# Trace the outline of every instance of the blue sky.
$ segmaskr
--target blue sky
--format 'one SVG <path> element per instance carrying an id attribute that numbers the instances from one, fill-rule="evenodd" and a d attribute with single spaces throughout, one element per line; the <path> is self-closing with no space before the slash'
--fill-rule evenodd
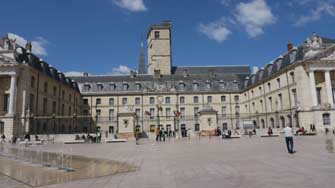
<path id="1" fill-rule="evenodd" d="M 22 41 L 26 39 L 33 41 L 35 53 L 52 65 L 65 72 L 70 71 L 89 72 L 93 74 L 120 73 L 127 72 L 127 68 L 136 69 L 138 63 L 141 39 L 145 38 L 148 27 L 152 24 L 159 23 L 164 20 L 171 20 L 173 24 L 172 44 L 173 50 L 173 63 L 180 66 L 193 65 L 235 65 L 244 64 L 262 66 L 286 51 L 286 45 L 289 40 L 296 45 L 302 43 L 313 32 L 331 38 L 335 38 L 335 0 L 292 0 L 288 1 L 262 0 L 246 0 L 242 1 L 234 0 L 56 0 L 6 0 L 1 2 L 0 31 L 1 36 L 8 33 Z"/>

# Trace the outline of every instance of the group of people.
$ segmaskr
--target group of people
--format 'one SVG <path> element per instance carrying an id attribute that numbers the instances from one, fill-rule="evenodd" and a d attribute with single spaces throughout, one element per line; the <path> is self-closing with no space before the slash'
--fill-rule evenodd
<path id="1" fill-rule="evenodd" d="M 156 141 L 161 141 L 165 142 L 165 139 L 171 137 L 175 137 L 175 132 L 171 130 L 164 130 L 163 126 L 162 128 L 158 128 L 156 131 Z"/>
<path id="2" fill-rule="evenodd" d="M 87 143 L 101 143 L 101 140 L 102 136 L 101 132 L 98 132 L 96 137 L 93 136 L 88 133 L 87 136 L 83 135 L 81 137 L 78 135 L 75 136 L 75 140 L 84 140 L 86 144 Z"/>

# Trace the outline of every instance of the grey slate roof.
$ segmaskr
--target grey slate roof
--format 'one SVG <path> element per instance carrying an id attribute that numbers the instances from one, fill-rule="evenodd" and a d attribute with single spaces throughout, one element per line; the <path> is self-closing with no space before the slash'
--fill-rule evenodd
<path id="1" fill-rule="evenodd" d="M 46 62 L 42 60 L 35 55 L 29 52 L 24 48 L 17 45 L 18 46 L 14 52 L 14 54 L 15 60 L 19 63 L 23 63 L 27 64 L 42 73 L 49 77 L 50 77 L 59 82 L 69 87 L 78 91 L 79 91 L 79 88 L 77 83 L 72 81 L 70 78 L 66 77 L 63 73 L 59 72 L 56 68 L 52 67 Z M 22 53 L 18 53 L 18 47 Z"/>

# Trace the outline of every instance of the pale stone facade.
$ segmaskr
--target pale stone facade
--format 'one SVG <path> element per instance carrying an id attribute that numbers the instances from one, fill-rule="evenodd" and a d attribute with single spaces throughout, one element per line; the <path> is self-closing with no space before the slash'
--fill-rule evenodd
<path id="1" fill-rule="evenodd" d="M 177 133 L 187 129 L 193 136 L 200 131 L 214 130 L 216 128 L 225 129 L 242 129 L 244 121 L 253 122 L 255 129 L 259 132 L 266 132 L 269 127 L 279 132 L 285 125 L 291 125 L 296 128 L 303 126 L 308 130 L 313 123 L 317 129 L 322 131 L 326 128 L 334 129 L 335 119 L 334 96 L 335 80 L 335 61 L 333 56 L 335 49 L 335 40 L 319 37 L 315 33 L 302 45 L 296 48 L 291 45 L 287 52 L 259 70 L 251 72 L 249 66 L 225 66 L 173 67 L 171 57 L 171 25 L 164 23 L 160 25 L 155 25 L 150 28 L 148 35 L 148 75 L 140 75 L 132 74 L 128 76 L 85 76 L 72 78 L 79 82 L 79 87 L 90 108 L 87 113 L 95 117 L 97 126 L 103 131 L 114 133 L 119 133 L 117 125 L 121 123 L 117 118 L 119 113 L 130 111 L 136 113 L 137 122 L 142 131 L 153 134 L 157 127 L 162 127 L 166 130 L 171 130 Z M 204 113 L 199 113 L 208 107 L 217 112 L 212 114 Z M 215 119 L 213 127 L 208 128 L 208 118 Z M 165 61 L 152 61 L 163 55 Z M 174 115 L 176 111 L 180 116 Z M 155 69 L 160 71 L 155 73 Z"/>
<path id="2" fill-rule="evenodd" d="M 25 49 L 17 45 L 7 37 L 0 38 L 0 95 L 1 99 L 0 104 L 0 135 L 4 134 L 9 140 L 12 136 L 19 137 L 23 137 L 25 133 L 36 134 L 53 134 L 83 132 L 83 124 L 80 118 L 82 114 L 81 109 L 83 105 L 80 93 L 77 84 L 52 67 L 42 60 L 31 54 L 29 49 Z"/>
<path id="3" fill-rule="evenodd" d="M 35 68 L 24 63 L 8 64 L 2 62 L 0 75 L 0 94 L 10 101 L 8 104 L 0 103 L 1 110 L 6 105 L 6 112 L 1 112 L 0 124 L 11 124 L 7 121 L 15 121 L 10 112 L 23 116 L 33 112 L 24 112 L 29 100 L 29 95 L 40 96 L 38 104 L 34 105 L 38 109 L 34 114 L 43 115 L 43 95 L 48 99 L 46 116 L 50 115 L 53 110 L 52 99 L 60 98 L 56 110 L 59 116 L 68 116 L 72 121 L 71 114 L 83 113 L 83 117 L 91 117 L 79 125 L 90 131 L 99 130 L 108 134 L 117 134 L 122 137 L 129 137 L 134 136 L 135 127 L 140 127 L 140 131 L 154 135 L 158 127 L 179 134 L 186 131 L 191 135 L 196 135 L 200 132 L 213 131 L 217 128 L 242 130 L 244 122 L 252 122 L 257 132 L 265 132 L 270 127 L 279 132 L 285 125 L 291 125 L 296 128 L 303 126 L 308 130 L 313 123 L 318 131 L 324 131 L 326 127 L 333 130 L 335 122 L 335 108 L 334 104 L 335 82 L 335 40 L 320 37 L 314 34 L 303 44 L 297 47 L 290 45 L 287 51 L 272 62 L 259 69 L 251 72 L 249 65 L 219 66 L 194 66 L 184 67 L 172 66 L 171 39 L 171 23 L 165 23 L 150 27 L 147 37 L 148 49 L 148 74 L 137 74 L 133 72 L 129 75 L 91 76 L 85 75 L 71 78 L 74 82 L 69 79 L 65 79 L 65 83 L 78 83 L 78 90 L 59 84 L 56 91 L 65 90 L 65 97 L 53 96 L 52 85 L 59 82 L 38 72 Z M 29 88 L 32 76 L 39 78 L 41 91 L 36 93 L 36 88 Z M 50 92 L 43 94 L 43 88 L 46 81 L 50 87 Z M 8 93 L 21 93 L 14 98 Z M 2 55 L 2 61 L 6 61 L 9 57 Z M 142 48 L 141 61 L 143 67 L 143 50 Z M 63 102 L 65 111 L 61 112 Z M 210 114 L 206 109 L 212 109 Z M 67 94 L 73 92 L 72 97 Z M 16 130 L 6 129 L 13 132 Z"/>

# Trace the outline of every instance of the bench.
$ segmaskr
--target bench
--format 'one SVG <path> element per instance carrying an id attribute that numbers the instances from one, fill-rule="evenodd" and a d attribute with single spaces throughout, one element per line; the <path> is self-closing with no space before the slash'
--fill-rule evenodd
<path id="1" fill-rule="evenodd" d="M 226 136 L 222 139 L 232 139 L 241 138 L 241 135 L 231 135 L 230 137 L 226 137 Z"/>
<path id="2" fill-rule="evenodd" d="M 294 135 L 297 136 L 315 136 L 318 134 L 316 132 L 302 133 L 301 132 L 297 134 Z"/>
<path id="3" fill-rule="evenodd" d="M 115 143 L 125 142 L 129 141 L 126 139 L 112 139 L 110 140 L 106 140 L 106 143 Z"/>
<path id="4" fill-rule="evenodd" d="M 261 135 L 262 138 L 269 137 L 279 137 L 281 135 L 277 134 L 273 134 L 271 135 L 265 134 L 267 135 Z"/>
<path id="5" fill-rule="evenodd" d="M 65 143 L 63 144 L 83 144 L 86 142 L 83 140 L 68 140 L 63 142 Z"/>

